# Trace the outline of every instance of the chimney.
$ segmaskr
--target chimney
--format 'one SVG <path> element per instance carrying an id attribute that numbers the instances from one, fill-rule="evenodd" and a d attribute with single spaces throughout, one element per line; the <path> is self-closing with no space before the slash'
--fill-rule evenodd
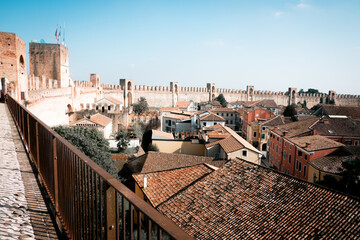
<path id="1" fill-rule="evenodd" d="M 311 147 L 311 143 L 310 142 L 306 142 L 306 148 L 307 148 Z"/>
<path id="2" fill-rule="evenodd" d="M 288 135 L 288 131 L 283 131 L 283 136 L 287 136 Z"/>
<path id="3" fill-rule="evenodd" d="M 144 183 L 144 188 L 147 188 L 147 175 L 144 175 L 144 179 L 143 177 Z"/>
<path id="4" fill-rule="evenodd" d="M 312 135 L 317 135 L 317 133 L 316 129 L 312 129 L 311 134 Z"/>

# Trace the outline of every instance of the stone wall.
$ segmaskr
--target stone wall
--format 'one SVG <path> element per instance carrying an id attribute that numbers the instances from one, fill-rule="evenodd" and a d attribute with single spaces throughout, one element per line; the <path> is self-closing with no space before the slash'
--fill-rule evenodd
<path id="1" fill-rule="evenodd" d="M 207 84 L 212 88 L 190 87 L 178 87 L 178 90 L 176 91 L 170 87 L 137 85 L 133 86 L 133 102 L 136 102 L 138 98 L 143 97 L 147 99 L 149 106 L 156 107 L 170 107 L 174 105 L 173 102 L 174 96 L 176 96 L 177 101 L 187 101 L 202 102 L 211 100 L 215 96 L 222 94 L 228 102 L 241 101 L 255 101 L 267 99 L 272 99 L 279 105 L 285 106 L 292 102 L 297 103 L 306 101 L 308 109 L 319 103 L 322 97 L 324 102 L 327 97 L 335 100 L 336 105 L 345 105 L 360 106 L 360 99 L 358 95 L 336 95 L 336 91 L 329 91 L 329 94 L 317 94 L 297 93 L 295 88 L 289 88 L 289 91 L 285 92 L 278 92 L 254 90 L 254 86 L 248 86 L 248 90 L 241 90 L 216 88 L 215 84 Z M 124 101 L 124 91 L 122 86 L 118 85 L 112 85 L 102 84 L 103 93 L 104 97 L 111 96 Z"/>
<path id="2" fill-rule="evenodd" d="M 33 75 L 37 77 L 44 76 L 48 79 L 54 79 L 58 80 L 58 87 L 68 87 L 70 84 L 69 67 L 69 63 L 68 48 L 62 44 L 58 44 L 38 43 L 33 42 L 29 43 L 30 71 L 30 75 Z"/>

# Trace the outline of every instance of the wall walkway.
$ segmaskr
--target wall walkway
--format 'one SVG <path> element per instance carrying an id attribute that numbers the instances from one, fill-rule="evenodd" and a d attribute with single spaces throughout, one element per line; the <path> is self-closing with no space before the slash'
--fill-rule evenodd
<path id="1" fill-rule="evenodd" d="M 45 203 L 36 178 L 31 166 L 23 144 L 6 104 L 0 102 L 0 239 L 59 239 L 47 207 Z"/>

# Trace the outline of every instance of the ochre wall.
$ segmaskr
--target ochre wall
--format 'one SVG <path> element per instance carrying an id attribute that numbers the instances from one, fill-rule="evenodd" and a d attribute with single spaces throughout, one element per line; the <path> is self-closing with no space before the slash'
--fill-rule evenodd
<path id="1" fill-rule="evenodd" d="M 159 149 L 159 152 L 170 153 L 176 153 L 194 155 L 201 156 L 205 156 L 205 148 L 204 144 L 192 143 L 191 141 L 171 140 L 153 140 L 152 143 L 156 145 Z"/>

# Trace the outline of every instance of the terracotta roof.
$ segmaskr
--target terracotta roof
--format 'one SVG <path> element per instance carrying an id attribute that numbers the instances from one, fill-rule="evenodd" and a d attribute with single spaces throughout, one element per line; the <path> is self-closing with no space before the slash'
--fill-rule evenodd
<path id="1" fill-rule="evenodd" d="M 168 199 L 175 194 L 189 185 L 205 176 L 214 171 L 214 170 L 204 164 L 201 164 L 193 166 L 170 170 L 157 172 L 144 174 L 133 174 L 133 177 L 138 185 L 142 190 L 153 207 L 156 207 L 160 204 Z M 144 188 L 144 178 L 145 174 L 147 177 L 147 186 L 148 187 Z"/>
<path id="2" fill-rule="evenodd" d="M 233 152 L 241 149 L 246 148 L 255 152 L 261 154 L 261 152 L 244 139 L 240 136 L 234 131 L 230 128 L 226 126 L 221 126 L 229 135 L 227 138 L 213 142 L 206 144 L 205 147 L 208 148 L 213 146 L 217 144 L 221 144 L 220 145 L 224 150 L 227 153 Z M 207 135 L 210 137 L 211 132 Z M 215 132 L 221 130 L 217 129 L 219 130 L 215 130 Z"/>
<path id="3" fill-rule="evenodd" d="M 211 139 L 221 139 L 226 138 L 231 136 L 228 132 L 221 130 L 217 131 L 213 131 L 209 133 L 208 132 L 208 137 Z"/>
<path id="4" fill-rule="evenodd" d="M 270 129 L 280 135 L 283 135 L 283 132 L 286 131 L 288 132 L 287 138 L 288 136 L 288 138 L 300 135 L 311 131 L 309 128 L 315 123 L 319 120 L 319 117 L 312 117 L 305 120 L 293 122 L 282 125 L 280 125 L 276 127 L 271 127 Z"/>
<path id="5" fill-rule="evenodd" d="M 181 120 L 190 119 L 190 116 L 186 115 L 178 114 L 174 114 L 170 113 L 165 115 L 162 117 L 176 119 Z"/>
<path id="6" fill-rule="evenodd" d="M 334 148 L 338 148 L 342 146 L 343 146 L 343 144 L 332 140 L 327 138 L 320 135 L 311 135 L 307 136 L 297 137 L 291 138 L 291 142 L 292 142 L 299 146 L 307 151 L 315 151 L 325 149 Z M 310 143 L 309 147 L 306 143 Z"/>
<path id="7" fill-rule="evenodd" d="M 224 125 L 218 124 L 214 124 L 216 125 L 208 126 L 203 127 L 203 130 L 206 131 L 215 130 L 219 130 L 224 129 L 224 130 L 226 129 L 222 126 Z"/>
<path id="8" fill-rule="evenodd" d="M 196 239 L 359 239 L 360 225 L 360 200 L 340 194 L 254 164 L 237 159 L 231 161 L 221 168 L 211 173 L 161 204 L 156 209 L 168 217 L 189 234 Z"/>
<path id="9" fill-rule="evenodd" d="M 121 101 L 113 97 L 107 96 L 109 97 L 106 97 L 104 98 L 116 104 L 121 104 Z"/>
<path id="10" fill-rule="evenodd" d="M 341 174 L 344 170 L 342 163 L 343 161 L 352 160 L 360 157 L 360 146 L 344 146 L 342 147 L 336 151 L 328 155 L 314 160 L 308 163 L 311 165 L 316 169 L 325 172 L 333 174 Z"/>
<path id="11" fill-rule="evenodd" d="M 152 139 L 174 139 L 174 137 L 172 133 L 165 132 L 157 130 L 154 130 L 153 128 L 152 133 Z"/>
<path id="12" fill-rule="evenodd" d="M 265 126 L 277 126 L 285 124 L 285 122 L 283 116 L 279 115 L 277 116 L 276 116 L 272 118 L 260 123 L 260 125 Z"/>
<path id="13" fill-rule="evenodd" d="M 226 153 L 229 153 L 234 152 L 240 150 L 244 148 L 244 145 L 243 145 L 232 136 L 220 141 L 219 142 L 220 145 Z"/>
<path id="14" fill-rule="evenodd" d="M 360 118 L 360 107 L 352 106 L 342 106 L 326 105 L 322 105 L 314 114 L 322 116 L 323 115 L 344 115 L 350 117 L 355 120 L 359 120 Z"/>
<path id="15" fill-rule="evenodd" d="M 132 171 L 132 173 L 147 173 L 167 170 L 179 168 L 196 165 L 203 163 L 206 163 L 214 166 L 219 167 L 224 165 L 226 161 L 224 160 L 214 160 L 213 158 L 209 157 L 191 155 L 181 154 L 173 154 L 169 153 L 153 152 L 149 151 L 149 152 L 140 157 L 130 161 L 129 163 L 129 167 Z"/>
<path id="16" fill-rule="evenodd" d="M 317 134 L 324 136 L 337 136 L 360 137 L 360 127 L 350 119 L 348 118 L 334 118 L 324 117 L 315 124 L 312 128 L 316 129 Z"/>
<path id="17" fill-rule="evenodd" d="M 105 116 L 99 113 L 96 114 L 92 116 L 91 116 L 90 120 L 100 125 L 105 127 L 106 126 L 113 121 L 112 120 L 112 119 Z"/>
<path id="18" fill-rule="evenodd" d="M 209 110 L 212 112 L 219 112 L 232 113 L 237 112 L 232 108 L 216 108 Z"/>
<path id="19" fill-rule="evenodd" d="M 179 108 L 177 107 L 161 107 L 160 110 L 162 112 L 169 112 L 177 110 L 179 110 Z"/>
<path id="20" fill-rule="evenodd" d="M 187 101 L 183 102 L 178 102 L 176 103 L 176 107 L 181 108 L 186 108 L 187 109 L 191 102 Z"/>
<path id="21" fill-rule="evenodd" d="M 209 113 L 209 114 L 203 116 L 199 118 L 201 122 L 202 121 L 221 121 L 225 122 L 225 119 L 224 118 L 213 113 Z"/>

